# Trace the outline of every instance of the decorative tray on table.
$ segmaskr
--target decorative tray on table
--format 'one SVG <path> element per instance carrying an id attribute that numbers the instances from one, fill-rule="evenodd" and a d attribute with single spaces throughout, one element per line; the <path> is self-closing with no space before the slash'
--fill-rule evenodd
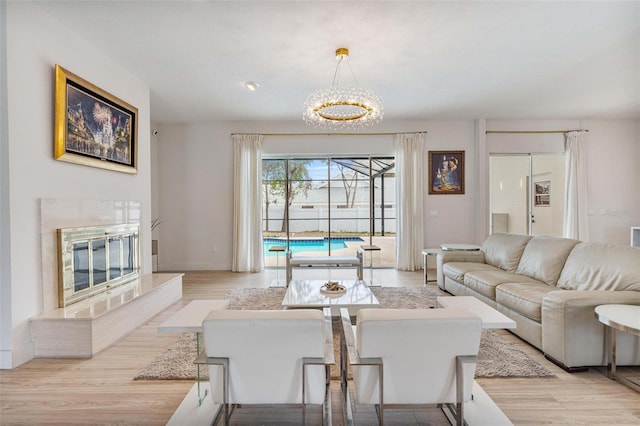
<path id="1" fill-rule="evenodd" d="M 320 293 L 326 295 L 331 296 L 342 295 L 346 293 L 346 288 L 338 282 L 334 281 L 329 281 L 320 287 Z"/>

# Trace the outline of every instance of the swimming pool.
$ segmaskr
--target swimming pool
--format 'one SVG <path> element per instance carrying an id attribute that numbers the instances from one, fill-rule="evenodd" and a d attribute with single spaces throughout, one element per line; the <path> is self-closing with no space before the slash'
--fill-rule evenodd
<path id="1" fill-rule="evenodd" d="M 327 236 L 323 238 L 316 238 L 294 239 L 289 240 L 289 249 L 294 253 L 314 251 L 324 251 L 328 252 L 329 247 L 333 250 L 342 249 L 347 247 L 346 242 L 365 242 L 361 237 L 331 237 L 330 240 Z M 287 242 L 286 239 L 276 238 L 264 238 L 263 241 L 265 256 L 276 256 L 276 252 L 269 252 L 269 249 L 274 246 L 286 246 Z"/>

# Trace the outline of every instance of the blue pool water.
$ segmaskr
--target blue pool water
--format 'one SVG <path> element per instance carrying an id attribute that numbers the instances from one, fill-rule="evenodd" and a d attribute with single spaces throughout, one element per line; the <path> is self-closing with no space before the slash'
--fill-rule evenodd
<path id="1" fill-rule="evenodd" d="M 314 251 L 328 251 L 329 247 L 333 250 L 341 249 L 347 247 L 344 241 L 355 242 L 363 242 L 364 240 L 359 237 L 333 237 L 330 239 L 326 237 L 322 238 L 297 239 L 289 241 L 289 249 L 294 253 Z M 285 246 L 286 248 L 287 243 L 286 239 L 274 238 L 264 238 L 263 241 L 265 256 L 274 256 L 278 253 L 268 251 L 272 246 Z"/>

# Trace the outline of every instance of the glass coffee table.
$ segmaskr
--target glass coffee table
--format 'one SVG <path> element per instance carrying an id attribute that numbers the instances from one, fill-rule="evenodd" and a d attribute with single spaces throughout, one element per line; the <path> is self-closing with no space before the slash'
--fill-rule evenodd
<path id="1" fill-rule="evenodd" d="M 321 292 L 321 287 L 329 281 L 325 280 L 293 280 L 289 285 L 282 302 L 283 309 L 318 308 L 323 308 L 327 307 L 331 308 L 331 316 L 340 316 L 339 308 L 348 308 L 350 315 L 355 315 L 359 309 L 366 308 L 379 308 L 380 304 L 364 280 L 331 280 L 331 282 L 336 282 L 345 287 L 346 291 L 342 294 L 336 294 L 328 295 Z"/>

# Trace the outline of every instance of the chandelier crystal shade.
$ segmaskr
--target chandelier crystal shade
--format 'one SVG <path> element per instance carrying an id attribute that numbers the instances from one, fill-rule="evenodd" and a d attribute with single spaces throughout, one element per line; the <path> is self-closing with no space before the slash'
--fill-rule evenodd
<path id="1" fill-rule="evenodd" d="M 333 130 L 342 129 L 353 129 L 373 125 L 381 122 L 383 118 L 383 106 L 382 99 L 370 90 L 358 86 L 355 75 L 351 69 L 354 85 L 344 87 L 340 86 L 340 71 L 344 62 L 350 67 L 348 60 L 348 49 L 340 48 L 335 51 L 338 62 L 334 75 L 332 86 L 326 89 L 319 89 L 311 93 L 305 102 L 303 116 L 305 122 L 309 125 Z"/>

